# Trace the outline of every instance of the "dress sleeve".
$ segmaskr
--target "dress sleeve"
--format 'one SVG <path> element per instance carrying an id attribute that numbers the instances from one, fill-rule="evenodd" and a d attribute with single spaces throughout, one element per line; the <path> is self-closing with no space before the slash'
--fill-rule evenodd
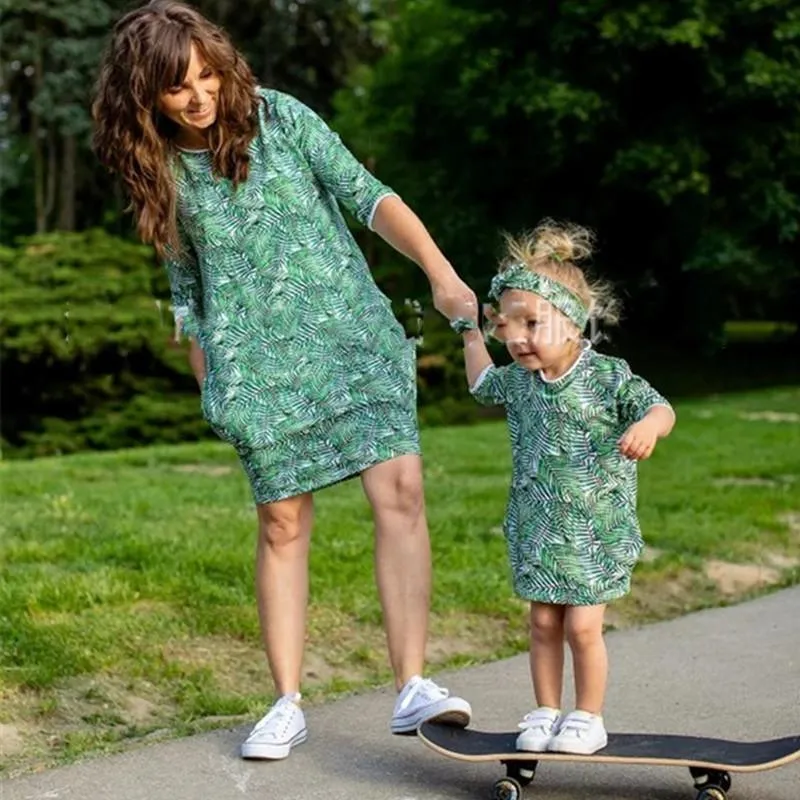
<path id="1" fill-rule="evenodd" d="M 626 425 L 630 425 L 642 419 L 652 407 L 659 405 L 664 406 L 674 412 L 668 400 L 651 386 L 645 379 L 633 373 L 627 363 L 620 361 L 617 389 L 617 403 L 621 417 Z"/>
<path id="2" fill-rule="evenodd" d="M 373 176 L 343 144 L 339 135 L 335 132 L 309 107 L 290 95 L 273 92 L 273 108 L 280 121 L 287 125 L 295 141 L 318 181 L 328 191 L 362 224 L 370 228 L 379 203 L 383 198 L 397 193 Z"/>
<path id="3" fill-rule="evenodd" d="M 505 405 L 507 401 L 508 367 L 497 367 L 493 365 L 488 365 L 470 388 L 470 392 L 477 401 L 484 405 Z"/>
<path id="4" fill-rule="evenodd" d="M 199 266 L 196 254 L 179 221 L 178 230 L 182 249 L 180 253 L 173 251 L 169 252 L 164 264 L 169 281 L 174 318 L 178 329 L 190 338 L 201 339 L 202 290 Z"/>

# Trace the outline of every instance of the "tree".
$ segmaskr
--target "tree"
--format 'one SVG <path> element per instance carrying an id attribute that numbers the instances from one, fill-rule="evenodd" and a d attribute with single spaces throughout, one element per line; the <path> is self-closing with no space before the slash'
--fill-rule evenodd
<path id="1" fill-rule="evenodd" d="M 98 0 L 9 0 L 9 12 L 3 15 L 0 31 L 4 45 L 2 65 L 3 81 L 10 90 L 6 104 L 3 135 L 8 146 L 3 152 L 3 173 L 12 179 L 4 187 L 18 203 L 34 195 L 34 231 L 43 232 L 53 229 L 74 230 L 77 220 L 77 192 L 81 176 L 80 151 L 90 129 L 89 107 L 92 72 L 115 9 L 108 3 Z"/>
<path id="2" fill-rule="evenodd" d="M 11 243 L 17 235 L 56 230 L 79 230 L 100 225 L 123 235 L 131 235 L 131 220 L 122 213 L 126 204 L 115 183 L 99 168 L 90 147 L 90 105 L 99 59 L 114 21 L 137 4 L 126 0 L 7 0 L 0 23 L 0 79 L 4 88 L 0 100 L 0 165 L 2 169 L 0 242 Z M 317 0 L 313 2 L 201 0 L 196 6 L 213 21 L 226 27 L 235 45 L 247 56 L 259 81 L 294 94 L 325 115 L 330 111 L 330 98 L 356 63 L 375 59 L 381 50 L 380 25 L 375 22 L 379 4 L 355 0 Z"/>
<path id="3" fill-rule="evenodd" d="M 572 0 L 546 5 L 516 0 L 410 0 L 403 5 L 388 54 L 338 101 L 340 128 L 377 162 L 379 173 L 417 207 L 460 270 L 485 294 L 498 251 L 498 231 L 529 228 L 543 216 L 568 217 L 599 230 L 598 267 L 623 285 L 629 325 L 712 344 L 737 299 L 773 313 L 791 313 L 782 298 L 796 269 L 800 216 L 800 9 L 791 0 L 679 0 L 669 3 Z"/>

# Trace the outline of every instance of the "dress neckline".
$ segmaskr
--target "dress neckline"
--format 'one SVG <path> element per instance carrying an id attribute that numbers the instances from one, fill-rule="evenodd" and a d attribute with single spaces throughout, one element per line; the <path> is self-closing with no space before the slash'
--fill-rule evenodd
<path id="1" fill-rule="evenodd" d="M 535 375 L 536 379 L 543 385 L 545 389 L 551 392 L 557 392 L 568 386 L 579 372 L 581 367 L 592 347 L 591 343 L 588 339 L 584 339 L 582 343 L 582 348 L 580 353 L 573 363 L 563 374 L 558 377 L 553 379 L 549 379 L 544 376 L 540 370 L 536 370 Z"/>

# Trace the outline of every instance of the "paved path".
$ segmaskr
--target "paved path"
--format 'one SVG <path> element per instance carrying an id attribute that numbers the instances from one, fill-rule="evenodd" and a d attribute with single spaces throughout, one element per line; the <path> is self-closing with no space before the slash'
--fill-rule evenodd
<path id="1" fill-rule="evenodd" d="M 393 701 L 389 691 L 379 691 L 310 709 L 307 714 L 311 738 L 285 762 L 242 762 L 235 753 L 246 729 L 223 731 L 152 746 L 0 784 L 0 800 L 338 800 L 485 800 L 494 780 L 503 774 L 499 764 L 464 765 L 433 753 L 414 738 L 389 736 L 387 723 Z M 800 734 L 800 586 L 746 604 L 697 613 L 677 620 L 608 635 L 612 668 L 607 707 L 607 723 L 613 730 L 684 733 L 742 739 L 757 739 Z M 542 764 L 527 797 L 545 800 L 695 800 L 688 772 L 682 769 L 608 765 Z M 469 698 L 475 710 L 474 726 L 498 730 L 512 728 L 531 703 L 527 659 L 523 656 L 442 676 L 445 685 Z M 734 775 L 730 800 L 798 800 L 800 796 L 800 763 L 758 774 Z"/>

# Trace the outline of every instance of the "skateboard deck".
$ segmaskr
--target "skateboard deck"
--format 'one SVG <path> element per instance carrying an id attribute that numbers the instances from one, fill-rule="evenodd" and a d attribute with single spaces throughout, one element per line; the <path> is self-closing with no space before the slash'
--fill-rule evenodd
<path id="1" fill-rule="evenodd" d="M 496 800 L 519 800 L 522 788 L 533 780 L 538 763 L 548 761 L 639 764 L 688 767 L 695 782 L 698 800 L 727 800 L 727 792 L 731 785 L 730 772 L 754 772 L 780 767 L 800 758 L 800 735 L 758 742 L 745 742 L 703 737 L 663 734 L 609 733 L 607 746 L 596 754 L 586 755 L 549 752 L 537 753 L 516 750 L 517 732 L 489 732 L 428 722 L 419 727 L 418 736 L 428 747 L 448 757 L 469 762 L 499 761 L 507 766 L 507 778 L 496 782 L 491 796 Z"/>

